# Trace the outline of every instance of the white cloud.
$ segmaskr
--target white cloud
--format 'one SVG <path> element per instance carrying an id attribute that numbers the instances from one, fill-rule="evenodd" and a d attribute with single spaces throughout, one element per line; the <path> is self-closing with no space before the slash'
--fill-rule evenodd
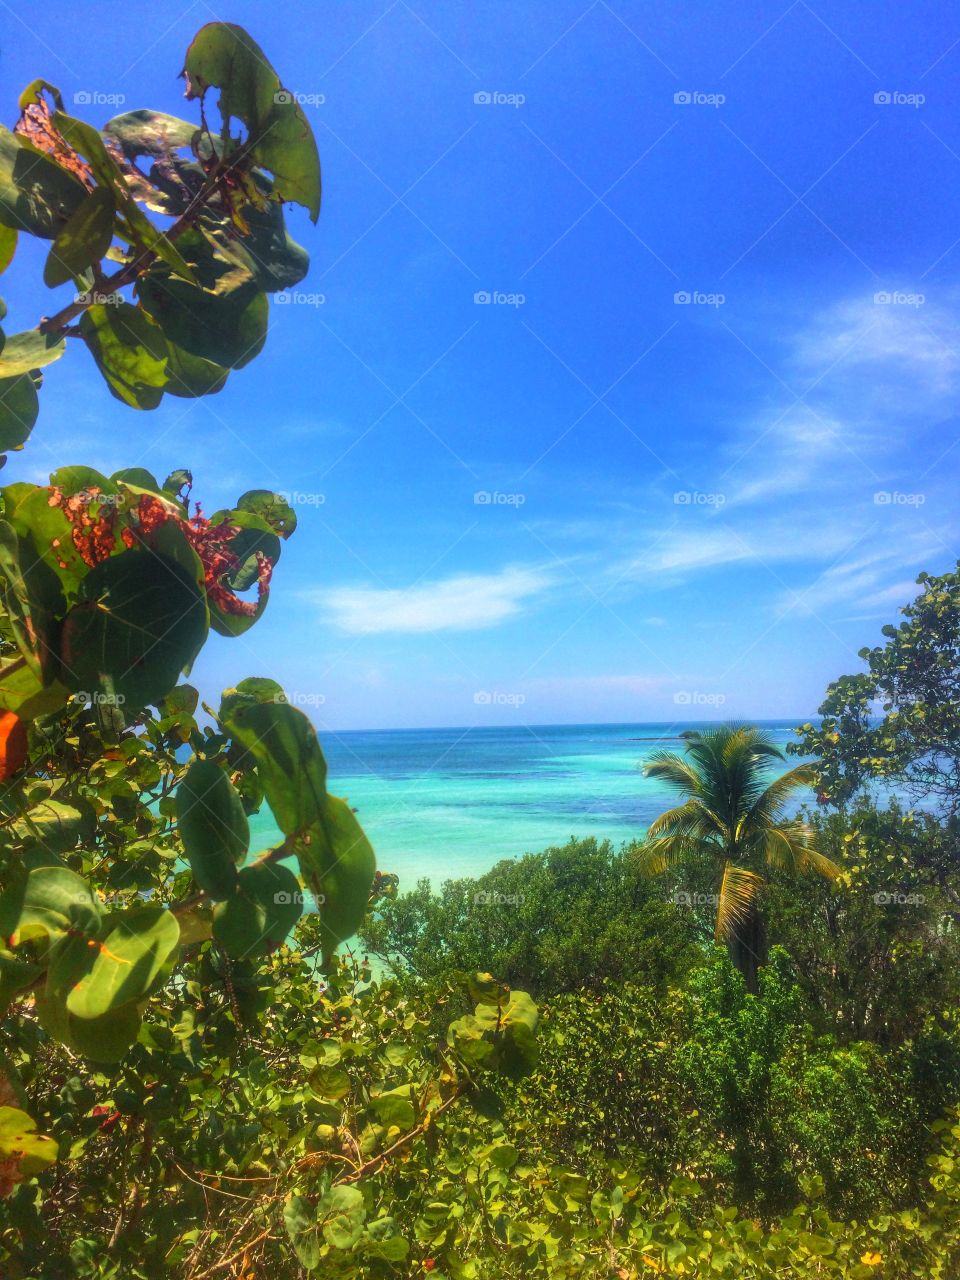
<path id="1" fill-rule="evenodd" d="M 885 381 L 895 378 L 911 380 L 927 397 L 947 395 L 955 386 L 960 367 L 960 324 L 953 310 L 926 300 L 915 306 L 902 303 L 876 303 L 872 294 L 840 304 L 824 312 L 796 341 L 794 356 L 797 365 L 819 375 L 833 365 L 838 374 L 870 367 L 874 374 L 881 368 Z"/>
<path id="2" fill-rule="evenodd" d="M 871 553 L 831 566 L 807 588 L 784 592 L 779 598 L 775 607 L 781 613 L 796 611 L 802 614 L 815 614 L 837 603 L 842 603 L 850 609 L 892 612 L 915 597 L 920 590 L 915 581 L 917 566 L 922 566 L 941 550 L 935 540 L 921 535 L 901 536 L 895 548 L 880 548 Z"/>
<path id="3" fill-rule="evenodd" d="M 542 570 L 518 567 L 508 567 L 497 573 L 456 576 L 407 588 L 340 587 L 324 593 L 309 593 L 309 597 L 321 603 L 332 612 L 335 625 L 352 634 L 419 633 L 447 630 L 467 631 L 493 627 L 514 616 L 552 583 L 552 577 Z"/>

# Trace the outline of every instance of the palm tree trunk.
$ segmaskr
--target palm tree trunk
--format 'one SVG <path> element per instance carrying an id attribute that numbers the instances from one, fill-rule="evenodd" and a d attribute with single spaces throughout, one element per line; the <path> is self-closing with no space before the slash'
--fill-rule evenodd
<path id="1" fill-rule="evenodd" d="M 742 975 L 748 992 L 755 995 L 759 993 L 758 971 L 767 961 L 766 932 L 762 914 L 756 904 L 752 904 L 747 914 L 735 925 L 728 942 L 728 951 L 731 961 Z"/>

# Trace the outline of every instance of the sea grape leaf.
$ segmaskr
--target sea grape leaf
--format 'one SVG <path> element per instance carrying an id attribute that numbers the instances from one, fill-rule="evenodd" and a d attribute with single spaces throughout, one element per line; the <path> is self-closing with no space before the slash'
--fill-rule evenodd
<path id="1" fill-rule="evenodd" d="M 18 237 L 18 233 L 15 229 L 0 224 L 0 274 L 5 271 L 13 259 L 16 249 Z"/>
<path id="2" fill-rule="evenodd" d="M 321 1244 L 316 1216 L 309 1202 L 302 1196 L 290 1194 L 284 1203 L 283 1218 L 286 1231 L 297 1258 L 306 1271 L 313 1271 L 319 1266 Z"/>
<path id="3" fill-rule="evenodd" d="M 181 672 L 193 662 L 206 637 L 208 626 L 206 603 L 194 577 L 180 564 L 163 554 L 132 550 L 96 564 L 79 586 L 78 601 L 63 621 L 60 650 L 64 682 L 74 691 L 101 692 L 129 713 L 159 700 L 175 686 Z"/>
<path id="4" fill-rule="evenodd" d="M 41 368 L 60 358 L 65 350 L 65 339 L 56 335 L 41 333 L 39 329 L 32 329 L 7 337 L 0 355 L 0 377 L 9 378 Z"/>
<path id="5" fill-rule="evenodd" d="M 146 109 L 139 109 L 127 112 L 111 119 L 103 129 L 104 135 L 116 141 L 127 159 L 134 161 L 142 155 L 148 155 L 154 158 L 164 158 L 179 150 L 190 146 L 198 130 L 195 124 L 165 113 Z"/>
<path id="6" fill-rule="evenodd" d="M 138 1007 L 131 1001 L 95 1018 L 81 1018 L 69 1012 L 62 994 L 40 992 L 36 998 L 36 1008 L 40 1023 L 48 1033 L 81 1055 L 97 1062 L 112 1063 L 120 1060 L 137 1038 L 142 1020 Z"/>
<path id="7" fill-rule="evenodd" d="M 95 957 L 88 971 L 71 988 L 66 998 L 66 1010 L 80 1019 L 95 1019 L 129 1002 L 141 1000 L 151 992 L 158 978 L 164 974 L 179 945 L 180 931 L 175 915 L 163 906 L 139 906 L 114 916 L 113 925 L 92 951 Z"/>
<path id="8" fill-rule="evenodd" d="M 167 380 L 165 392 L 181 398 L 195 398 L 219 392 L 225 384 L 230 370 L 211 361 L 192 354 L 168 340 Z"/>
<path id="9" fill-rule="evenodd" d="M 108 305 L 97 303 L 88 308 L 80 318 L 80 331 L 113 395 L 122 402 L 134 408 L 153 409 L 160 403 L 167 380 L 167 365 L 168 351 L 163 332 L 142 310 L 127 303 Z"/>
<path id="10" fill-rule="evenodd" d="M 0 951 L 0 1016 L 4 1015 L 14 995 L 39 977 L 42 972 L 41 966 L 28 960 L 23 959 L 4 949 Z"/>
<path id="11" fill-rule="evenodd" d="M 288 868 L 261 860 L 240 870 L 236 892 L 229 898 L 216 904 L 213 913 L 213 936 L 231 958 L 241 959 L 273 950 L 284 941 L 302 913 L 302 895 L 298 880 Z"/>
<path id="12" fill-rule="evenodd" d="M 230 542 L 230 549 L 239 561 L 239 566 L 235 571 L 225 574 L 225 580 L 233 592 L 245 591 L 257 581 L 259 571 L 258 552 L 274 565 L 280 559 L 281 543 L 273 529 L 260 516 L 248 511 L 236 509 L 217 512 L 211 518 L 211 523 L 215 525 L 225 521 L 240 530 Z"/>
<path id="13" fill-rule="evenodd" d="M 269 307 L 266 295 L 250 282 L 248 272 L 242 272 L 216 254 L 207 239 L 196 230 L 189 230 L 179 237 L 178 242 L 195 276 L 195 284 L 177 278 L 164 263 L 155 263 L 139 280 L 139 293 L 143 306 L 161 327 L 167 339 L 187 353 L 226 368 L 241 368 L 261 352 L 266 339 Z"/>
<path id="14" fill-rule="evenodd" d="M 35 1175 L 56 1162 L 59 1146 L 54 1139 L 36 1132 L 36 1123 L 28 1114 L 18 1108 L 3 1106 L 0 1110 L 0 1166 L 12 1161 L 16 1166 L 17 1180 Z"/>
<path id="15" fill-rule="evenodd" d="M 109 187 L 97 187 L 78 207 L 58 234 L 49 252 L 43 274 L 44 282 L 50 287 L 55 287 L 77 277 L 105 256 L 113 238 L 116 204 L 113 192 Z"/>
<path id="16" fill-rule="evenodd" d="M 314 223 L 318 218 L 321 198 L 320 167 L 315 140 L 304 113 L 292 94 L 283 91 L 280 80 L 260 47 L 241 26 L 215 21 L 204 26 L 194 38 L 187 51 L 183 73 L 187 83 L 186 98 L 203 98 L 211 86 L 221 90 L 219 103 L 225 146 L 231 139 L 230 121 L 239 119 L 246 127 L 247 139 L 242 145 L 243 154 L 273 175 L 275 199 L 295 202 L 307 208 Z M 241 146 L 233 139 L 236 150 Z"/>
<path id="17" fill-rule="evenodd" d="M 303 875 L 318 899 L 324 958 L 328 959 L 340 943 L 355 934 L 366 913 L 376 868 L 375 854 L 347 800 L 327 795 L 321 817 L 297 843 L 297 852 Z"/>
<path id="18" fill-rule="evenodd" d="M 257 515 L 269 525 L 277 535 L 284 539 L 289 538 L 297 527 L 297 516 L 293 509 L 281 495 L 267 490 L 250 490 L 241 495 L 237 502 L 237 508 Z"/>
<path id="19" fill-rule="evenodd" d="M 11 377 L 0 378 L 0 453 L 20 449 L 29 437 L 39 415 L 39 401 L 35 381 L 29 372 Z"/>
<path id="20" fill-rule="evenodd" d="M 0 710 L 15 713 L 25 720 L 30 720 L 58 709 L 67 702 L 70 693 L 57 679 L 45 686 L 39 677 L 29 667 L 9 663 L 0 667 Z"/>
<path id="21" fill-rule="evenodd" d="M 362 1233 L 365 1216 L 364 1196 L 357 1187 L 341 1184 L 330 1188 L 321 1198 L 317 1208 L 317 1217 L 324 1239 L 333 1247 L 339 1249 L 349 1249 L 358 1241 Z"/>
<path id="22" fill-rule="evenodd" d="M 56 867 L 43 867 L 18 877 L 12 877 L 0 900 L 0 934 L 14 945 L 35 939 L 57 941 L 70 933 L 93 937 L 99 931 L 101 917 L 100 908 L 86 880 L 68 869 Z"/>
<path id="23" fill-rule="evenodd" d="M 242 214 L 248 230 L 239 238 L 227 213 L 213 206 L 200 215 L 197 225 L 214 249 L 217 256 L 234 265 L 260 290 L 270 293 L 292 288 L 305 277 L 309 268 L 309 256 L 306 250 L 289 235 L 282 206 L 268 199 L 273 190 L 272 185 L 255 172 L 252 176 L 256 188 L 267 202 L 263 209 L 247 206 Z"/>
<path id="24" fill-rule="evenodd" d="M 304 713 L 284 702 L 251 702 L 225 696 L 219 715 L 224 727 L 256 761 L 266 797 L 279 827 L 286 836 L 305 832 L 322 818 L 326 796 L 326 764 L 314 728 Z"/>
<path id="25" fill-rule="evenodd" d="M 0 125 L 0 223 L 11 229 L 22 230 L 41 238 L 53 240 L 88 194 L 83 183 L 29 143 Z"/>
<path id="26" fill-rule="evenodd" d="M 110 478 L 110 484 L 118 486 L 123 484 L 152 492 L 162 496 L 162 490 L 156 478 L 146 469 L 135 467 L 118 470 Z"/>
<path id="27" fill-rule="evenodd" d="M 178 275 L 188 280 L 192 279 L 192 274 L 177 247 L 167 236 L 152 224 L 129 193 L 124 177 L 115 160 L 108 152 L 101 136 L 95 128 L 58 110 L 54 116 L 54 123 L 67 143 L 88 161 L 91 169 L 99 184 L 109 188 L 114 196 L 117 209 L 127 224 L 135 240 L 145 248 L 152 250 Z"/>
<path id="28" fill-rule="evenodd" d="M 212 761 L 195 760 L 189 768 L 176 791 L 176 810 L 179 830 L 184 849 L 199 887 L 215 899 L 227 899 L 237 888 L 236 866 L 244 861 L 249 845 L 249 825 L 240 798 L 225 771 Z"/>
<path id="29" fill-rule="evenodd" d="M 43 681 L 50 673 L 56 620 L 64 614 L 66 604 L 58 578 L 45 562 L 37 557 L 25 540 L 21 539 L 8 521 L 0 521 L 0 595 L 18 648 L 36 675 Z"/>

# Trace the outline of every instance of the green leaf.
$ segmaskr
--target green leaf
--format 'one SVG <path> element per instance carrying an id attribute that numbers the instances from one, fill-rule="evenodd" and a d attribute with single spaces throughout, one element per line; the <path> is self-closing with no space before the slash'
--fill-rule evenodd
<path id="1" fill-rule="evenodd" d="M 0 379 L 0 453 L 20 449 L 29 437 L 39 415 L 39 402 L 35 381 L 28 372 L 17 376 Z"/>
<path id="2" fill-rule="evenodd" d="M 39 1021 L 48 1033 L 79 1054 L 96 1062 L 113 1063 L 121 1060 L 137 1038 L 142 1020 L 137 1004 L 127 1003 L 97 1018 L 87 1019 L 71 1014 L 67 1009 L 62 995 L 39 993 L 35 999 Z"/>
<path id="3" fill-rule="evenodd" d="M 43 274 L 44 282 L 50 287 L 55 287 L 79 276 L 105 256 L 113 238 L 116 204 L 112 189 L 98 186 L 75 211 L 57 236 L 49 252 Z"/>
<path id="4" fill-rule="evenodd" d="M 54 123 L 61 132 L 66 142 L 87 160 L 94 175 L 101 186 L 109 187 L 114 196 L 118 211 L 125 221 L 134 242 L 155 252 L 176 273 L 186 279 L 192 279 L 192 274 L 176 246 L 147 218 L 131 195 L 123 175 L 116 162 L 107 150 L 103 140 L 97 130 L 85 122 L 74 118 L 59 110 L 54 115 Z"/>
<path id="5" fill-rule="evenodd" d="M 143 155 L 164 159 L 178 151 L 190 146 L 199 129 L 195 124 L 163 112 L 141 109 L 124 113 L 110 120 L 102 132 L 118 143 L 127 159 L 134 161 Z"/>
<path id="6" fill-rule="evenodd" d="M 97 303 L 87 309 L 80 318 L 80 331 L 113 395 L 122 402 L 135 408 L 152 409 L 160 403 L 167 380 L 168 349 L 163 333 L 143 311 L 127 303 L 108 305 Z"/>
<path id="7" fill-rule="evenodd" d="M 5 271 L 13 259 L 16 249 L 18 236 L 18 232 L 12 228 L 0 225 L 0 274 Z"/>
<path id="8" fill-rule="evenodd" d="M 370 1106 L 380 1121 L 385 1125 L 408 1129 L 413 1125 L 416 1113 L 413 1096 L 413 1087 L 407 1084 L 382 1092 L 371 1097 Z"/>
<path id="9" fill-rule="evenodd" d="M 321 195 L 319 158 L 313 135 L 304 113 L 291 94 L 283 91 L 279 78 L 260 47 L 241 26 L 216 21 L 201 28 L 188 48 L 183 73 L 187 82 L 187 98 L 203 98 L 211 86 L 221 89 L 219 104 L 225 144 L 231 139 L 230 121 L 238 119 L 246 126 L 247 140 L 242 147 L 244 154 L 273 175 L 275 199 L 295 202 L 307 208 L 314 223 L 319 215 Z"/>
<path id="10" fill-rule="evenodd" d="M 55 942 L 71 934 L 93 937 L 99 931 L 101 917 L 100 908 L 86 880 L 68 869 L 56 867 L 43 867 L 11 879 L 0 899 L 0 935 L 14 946 L 36 939 Z"/>
<path id="11" fill-rule="evenodd" d="M 266 797 L 279 827 L 287 835 L 305 832 L 323 816 L 326 797 L 326 765 L 314 728 L 305 714 L 284 702 L 251 702 L 231 700 L 225 695 L 220 714 L 225 728 L 256 761 Z"/>
<path id="12" fill-rule="evenodd" d="M 51 671 L 55 629 L 66 608 L 58 577 L 6 521 L 0 521 L 0 594 L 16 644 L 33 671 L 43 681 L 52 678 Z"/>
<path id="13" fill-rule="evenodd" d="M 219 511 L 211 517 L 211 523 L 215 525 L 224 521 L 240 530 L 230 541 L 231 552 L 237 557 L 239 564 L 237 570 L 224 574 L 224 580 L 234 593 L 245 591 L 257 581 L 259 570 L 257 552 L 274 564 L 280 559 L 281 545 L 279 539 L 270 526 L 259 516 L 244 510 Z"/>
<path id="14" fill-rule="evenodd" d="M 290 538 L 297 526 L 297 516 L 293 509 L 281 495 L 267 490 L 251 490 L 244 493 L 237 501 L 237 508 L 257 515 L 271 527 L 277 535 L 284 539 Z"/>
<path id="15" fill-rule="evenodd" d="M 191 354 L 168 340 L 167 381 L 165 389 L 168 393 L 181 398 L 193 398 L 218 393 L 224 386 L 230 370 L 213 362 Z"/>
<path id="16" fill-rule="evenodd" d="M 365 1210 L 362 1192 L 354 1186 L 341 1185 L 330 1188 L 322 1197 L 317 1208 L 318 1221 L 324 1238 L 333 1248 L 349 1249 L 356 1243 L 362 1234 L 365 1217 Z"/>
<path id="17" fill-rule="evenodd" d="M 18 1167 L 18 1174 L 25 1177 L 33 1176 L 56 1162 L 59 1146 L 52 1138 L 36 1133 L 36 1123 L 28 1114 L 16 1108 L 4 1106 L 0 1108 L 0 1164 L 12 1160 Z"/>
<path id="18" fill-rule="evenodd" d="M 0 950 L 0 1016 L 4 1015 L 14 995 L 32 982 L 41 975 L 42 969 L 40 965 L 21 958 L 6 950 Z M 0 1077 L 3 1073 L 2 1064 L 0 1064 Z"/>
<path id="19" fill-rule="evenodd" d="M 136 550 L 124 552 L 97 565 L 80 584 L 77 603 L 64 618 L 61 639 L 61 659 L 65 682 L 72 691 L 99 692 L 129 712 L 157 702 L 175 686 L 182 671 L 192 663 L 206 638 L 208 625 L 206 604 L 195 580 L 188 570 L 165 555 Z"/>
<path id="20" fill-rule="evenodd" d="M 320 1262 L 320 1242 L 318 1226 L 310 1205 L 304 1197 L 297 1195 L 290 1195 L 285 1202 L 283 1213 L 284 1225 L 289 1239 L 299 1262 L 308 1272 L 316 1269 Z"/>
<path id="21" fill-rule="evenodd" d="M 198 885 L 214 899 L 228 898 L 237 888 L 236 866 L 244 861 L 249 845 L 249 826 L 240 798 L 225 771 L 212 761 L 195 760 L 177 788 L 176 801 L 178 826 L 185 852 Z"/>
<path id="22" fill-rule="evenodd" d="M 0 224 L 18 231 L 22 230 L 44 239 L 54 239 L 88 194 L 83 183 L 29 143 L 0 125 Z"/>
<path id="23" fill-rule="evenodd" d="M 321 932 L 325 959 L 329 959 L 339 944 L 356 933 L 367 911 L 376 868 L 375 854 L 347 800 L 327 795 L 321 818 L 296 845 L 303 875 L 318 898 Z"/>
<path id="24" fill-rule="evenodd" d="M 0 377 L 9 378 L 41 368 L 60 358 L 63 354 L 66 346 L 64 337 L 41 333 L 39 329 L 32 329 L 7 337 L 0 356 Z"/>
<path id="25" fill-rule="evenodd" d="M 231 958 L 241 959 L 273 950 L 284 941 L 302 913 L 302 895 L 298 880 L 288 868 L 262 861 L 240 869 L 236 892 L 229 898 L 215 905 L 213 919 L 213 936 Z"/>
<path id="26" fill-rule="evenodd" d="M 211 245 L 197 230 L 183 233 L 178 241 L 196 279 L 194 284 L 178 279 L 164 263 L 155 264 L 140 279 L 139 293 L 142 304 L 161 328 L 168 341 L 186 353 L 228 369 L 243 367 L 261 351 L 266 340 L 269 309 L 267 295 L 250 282 L 248 272 L 239 273 L 232 265 L 215 254 Z"/>
<path id="27" fill-rule="evenodd" d="M 133 908 L 115 917 L 113 926 L 98 943 L 92 966 L 73 986 L 66 998 L 66 1010 L 81 1019 L 95 1019 L 129 1002 L 141 1000 L 151 992 L 158 978 L 164 974 L 179 945 L 180 931 L 176 918 L 170 910 L 160 906 L 143 906 Z"/>

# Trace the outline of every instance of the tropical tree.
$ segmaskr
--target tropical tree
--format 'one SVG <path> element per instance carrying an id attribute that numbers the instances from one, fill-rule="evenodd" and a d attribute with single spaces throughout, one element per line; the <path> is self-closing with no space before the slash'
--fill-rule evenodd
<path id="1" fill-rule="evenodd" d="M 683 803 L 661 814 L 649 828 L 647 841 L 637 853 L 645 870 L 652 875 L 677 867 L 705 867 L 719 883 L 716 898 L 715 940 L 727 943 L 730 956 L 750 991 L 757 992 L 757 969 L 765 960 L 765 932 L 760 902 L 765 870 L 773 869 L 793 875 L 816 873 L 833 881 L 841 872 L 837 864 L 814 848 L 812 828 L 800 817 L 788 814 L 788 806 L 799 790 L 812 784 L 815 772 L 809 764 L 799 765 L 771 781 L 770 762 L 784 760 L 783 752 L 759 729 L 731 724 L 707 732 L 688 731 L 681 735 L 686 742 L 685 755 L 660 750 L 644 768 L 645 775 L 662 781 L 685 797 Z"/>

